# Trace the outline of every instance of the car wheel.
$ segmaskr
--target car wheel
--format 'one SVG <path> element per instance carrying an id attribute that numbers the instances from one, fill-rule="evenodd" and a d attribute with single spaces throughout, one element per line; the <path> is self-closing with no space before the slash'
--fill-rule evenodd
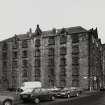
<path id="1" fill-rule="evenodd" d="M 70 98 L 70 94 L 67 94 L 67 98 Z"/>
<path id="2" fill-rule="evenodd" d="M 34 103 L 38 104 L 40 102 L 39 98 L 35 98 L 34 101 Z"/>
<path id="3" fill-rule="evenodd" d="M 55 98 L 54 96 L 51 96 L 51 99 L 52 101 L 56 99 Z"/>
<path id="4" fill-rule="evenodd" d="M 76 95 L 78 98 L 79 94 L 79 93 L 77 93 Z"/>
<path id="5" fill-rule="evenodd" d="M 5 100 L 3 103 L 3 105 L 12 105 L 12 101 L 10 100 Z"/>

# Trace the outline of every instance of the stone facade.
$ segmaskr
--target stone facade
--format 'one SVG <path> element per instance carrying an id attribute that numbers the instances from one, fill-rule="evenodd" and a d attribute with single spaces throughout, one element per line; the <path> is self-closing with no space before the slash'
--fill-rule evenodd
<path id="1" fill-rule="evenodd" d="M 1 87 L 6 88 L 18 88 L 23 82 L 28 81 L 41 81 L 43 87 L 72 87 L 70 86 L 77 87 L 81 87 L 87 89 L 96 89 L 101 85 L 102 77 L 101 79 L 102 74 L 101 63 L 101 48 L 101 43 L 99 39 L 97 34 L 97 30 L 87 30 L 79 26 L 77 27 L 64 28 L 60 29 L 55 29 L 48 31 L 42 31 L 39 26 L 38 24 L 37 27 L 34 33 L 33 33 L 31 29 L 30 29 L 28 33 L 20 35 L 16 35 L 13 37 L 0 42 L 0 70 Z"/>
<path id="2" fill-rule="evenodd" d="M 102 47 L 102 64 L 103 76 L 103 83 L 105 87 L 105 44 L 103 44 Z"/>
<path id="3" fill-rule="evenodd" d="M 89 81 L 90 84 L 90 88 L 91 87 L 94 89 L 100 89 L 100 87 L 103 87 L 103 77 L 102 62 L 102 48 L 101 39 L 98 38 L 97 29 L 97 27 L 94 31 L 92 28 L 89 32 L 89 53 L 90 51 L 89 56 L 89 63 L 90 61 L 89 66 L 90 69 L 89 70 L 89 75 L 90 81 L 89 79 L 90 83 Z"/>

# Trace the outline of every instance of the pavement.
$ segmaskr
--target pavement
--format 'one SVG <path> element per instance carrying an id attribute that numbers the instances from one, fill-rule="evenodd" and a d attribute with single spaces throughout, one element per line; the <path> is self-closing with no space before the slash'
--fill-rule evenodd
<path id="1" fill-rule="evenodd" d="M 85 91 L 81 93 L 78 97 L 72 98 L 71 99 L 71 100 L 75 100 L 76 99 L 88 97 L 93 96 L 100 94 L 100 91 L 95 91 L 91 90 L 93 91 Z"/>
<path id="2" fill-rule="evenodd" d="M 97 90 L 98 91 L 94 90 L 91 90 L 93 91 L 85 91 L 81 94 L 88 95 L 90 95 L 95 94 L 101 92 Z"/>

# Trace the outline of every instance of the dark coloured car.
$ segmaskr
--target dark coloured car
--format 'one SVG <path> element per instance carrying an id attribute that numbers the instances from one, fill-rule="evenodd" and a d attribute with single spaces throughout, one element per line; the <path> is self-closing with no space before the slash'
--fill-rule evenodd
<path id="1" fill-rule="evenodd" d="M 32 92 L 30 93 L 32 94 L 23 94 L 21 95 L 21 99 L 24 101 L 28 99 L 29 100 L 35 103 L 39 103 L 40 101 L 51 100 L 55 100 L 55 96 L 54 96 L 53 92 L 49 92 L 48 89 L 42 88 L 34 88 Z"/>
<path id="2" fill-rule="evenodd" d="M 73 89 L 67 88 L 65 88 L 61 90 L 56 93 L 56 97 L 64 97 L 69 98 L 75 96 L 79 96 L 79 92 Z"/>

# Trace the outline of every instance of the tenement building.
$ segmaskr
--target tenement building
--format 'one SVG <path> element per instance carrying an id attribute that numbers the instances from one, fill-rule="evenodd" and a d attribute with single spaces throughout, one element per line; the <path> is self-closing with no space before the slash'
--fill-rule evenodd
<path id="1" fill-rule="evenodd" d="M 102 86 L 103 76 L 102 70 L 101 49 L 101 41 L 98 37 L 97 29 L 93 29 L 87 30 L 79 26 L 75 27 L 66 28 L 58 29 L 54 29 L 47 31 L 42 31 L 39 26 L 38 24 L 34 33 L 31 29 L 25 34 L 19 35 L 15 35 L 12 37 L 8 39 L 4 40 L 0 42 L 0 79 L 1 87 L 4 88 L 16 88 L 20 86 L 23 82 L 28 81 L 40 81 L 42 82 L 42 86 L 47 88 L 48 87 L 81 87 L 87 89 L 97 89 Z"/>
<path id="2" fill-rule="evenodd" d="M 103 76 L 103 83 L 105 87 L 105 44 L 102 44 L 102 64 Z"/>

